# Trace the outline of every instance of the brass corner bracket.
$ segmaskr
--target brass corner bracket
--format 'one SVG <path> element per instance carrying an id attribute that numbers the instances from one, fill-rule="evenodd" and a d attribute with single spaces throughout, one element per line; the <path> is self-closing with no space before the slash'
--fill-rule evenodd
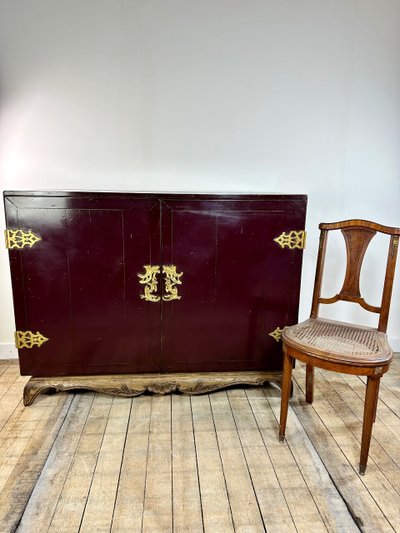
<path id="1" fill-rule="evenodd" d="M 17 349 L 26 348 L 30 349 L 35 346 L 39 347 L 45 342 L 49 340 L 48 338 L 44 336 L 39 332 L 34 333 L 31 331 L 15 331 L 15 344 Z"/>
<path id="2" fill-rule="evenodd" d="M 291 249 L 304 249 L 306 244 L 306 231 L 302 230 L 298 231 L 293 230 L 288 233 L 284 232 L 273 240 L 282 248 L 287 247 Z"/>
<path id="3" fill-rule="evenodd" d="M 8 229 L 4 231 L 5 235 L 6 249 L 21 249 L 27 246 L 31 247 L 41 240 L 41 237 L 31 231 L 27 231 L 20 229 L 10 230 L 12 229 Z"/>
<path id="4" fill-rule="evenodd" d="M 282 329 L 278 327 L 276 329 L 268 334 L 271 337 L 277 342 L 278 342 L 281 340 L 281 336 L 283 329 Z"/>

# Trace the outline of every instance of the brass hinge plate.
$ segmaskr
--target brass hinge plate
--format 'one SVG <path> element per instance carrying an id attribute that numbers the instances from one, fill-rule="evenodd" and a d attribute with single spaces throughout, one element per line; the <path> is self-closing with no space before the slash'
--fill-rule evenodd
<path id="1" fill-rule="evenodd" d="M 48 338 L 43 335 L 39 332 L 34 333 L 31 331 L 15 331 L 15 344 L 17 349 L 26 348 L 30 349 L 35 346 L 39 347 L 45 342 L 49 340 Z"/>
<path id="2" fill-rule="evenodd" d="M 9 229 L 5 231 L 5 240 L 7 249 L 21 249 L 27 246 L 31 247 L 41 240 L 41 237 L 31 231 L 26 231 L 21 229 L 17 229 L 13 230 Z"/>
<path id="3" fill-rule="evenodd" d="M 283 329 L 282 329 L 278 327 L 276 329 L 268 334 L 271 337 L 277 342 L 278 342 L 281 340 L 281 336 Z"/>
<path id="4" fill-rule="evenodd" d="M 302 230 L 298 231 L 292 230 L 288 233 L 284 232 L 273 240 L 282 248 L 286 247 L 292 249 L 305 249 L 306 241 L 306 231 Z"/>

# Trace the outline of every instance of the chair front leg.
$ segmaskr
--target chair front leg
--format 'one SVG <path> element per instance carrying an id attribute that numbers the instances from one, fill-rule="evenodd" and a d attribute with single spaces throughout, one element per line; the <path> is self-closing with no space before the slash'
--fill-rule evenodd
<path id="1" fill-rule="evenodd" d="M 376 414 L 376 410 L 380 380 L 381 375 L 377 377 L 373 376 L 369 376 L 367 382 L 364 410 L 362 434 L 359 471 L 362 476 L 365 472 L 367 464 L 373 425 L 374 419 Z"/>
<path id="2" fill-rule="evenodd" d="M 380 379 L 378 379 L 376 395 L 375 399 L 374 414 L 373 419 L 373 423 L 377 422 L 376 421 L 376 417 L 378 402 L 379 393 L 380 383 Z"/>
<path id="3" fill-rule="evenodd" d="M 291 380 L 293 364 L 293 358 L 288 355 L 285 345 L 283 347 L 283 372 L 282 381 L 281 404 L 280 418 L 279 435 L 279 440 L 284 442 L 285 436 L 286 424 L 287 420 L 288 406 L 291 387 Z"/>

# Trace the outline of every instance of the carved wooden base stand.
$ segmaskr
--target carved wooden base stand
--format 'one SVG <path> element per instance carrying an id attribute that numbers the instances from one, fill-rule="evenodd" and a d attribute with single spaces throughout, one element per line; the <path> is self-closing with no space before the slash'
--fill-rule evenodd
<path id="1" fill-rule="evenodd" d="M 137 396 L 147 391 L 158 394 L 165 394 L 177 391 L 188 394 L 202 394 L 236 385 L 249 385 L 260 386 L 267 382 L 275 382 L 280 388 L 282 372 L 211 372 L 207 373 L 145 374 L 102 375 L 45 377 L 34 377 L 29 380 L 24 389 L 24 406 L 31 405 L 39 394 L 50 390 L 59 391 L 66 391 L 76 389 L 83 389 L 125 397 Z"/>

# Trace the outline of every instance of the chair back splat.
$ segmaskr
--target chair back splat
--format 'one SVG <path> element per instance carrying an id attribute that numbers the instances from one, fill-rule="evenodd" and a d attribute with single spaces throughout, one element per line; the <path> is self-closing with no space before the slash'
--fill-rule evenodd
<path id="1" fill-rule="evenodd" d="M 298 359 L 306 364 L 306 402 L 312 403 L 314 395 L 314 366 L 322 369 L 367 377 L 359 468 L 360 474 L 364 474 L 366 469 L 373 424 L 376 417 L 380 379 L 388 370 L 394 354 L 388 343 L 386 334 L 400 234 L 400 228 L 390 227 L 363 220 L 354 219 L 335 223 L 322 223 L 318 226 L 321 231 L 311 312 L 310 319 L 298 324 L 284 328 L 282 333 L 283 351 L 283 367 L 281 409 L 279 433 L 279 439 L 284 441 L 294 359 Z M 378 232 L 390 236 L 382 298 L 379 307 L 366 302 L 360 291 L 360 274 L 365 254 L 372 239 Z M 321 297 L 321 291 L 328 235 L 332 230 L 341 230 L 346 243 L 347 262 L 344 280 L 340 292 L 328 298 Z M 379 314 L 378 328 L 373 328 L 319 318 L 319 304 L 332 304 L 339 301 L 358 303 L 365 310 Z"/>
<path id="2" fill-rule="evenodd" d="M 378 331 L 386 332 L 398 249 L 400 233 L 400 228 L 389 227 L 363 220 L 349 220 L 335 223 L 321 223 L 318 228 L 321 230 L 311 314 L 311 318 L 318 318 L 319 304 L 332 304 L 338 301 L 345 301 L 357 303 L 366 310 L 379 314 Z M 360 274 L 365 254 L 369 244 L 378 231 L 391 236 L 389 245 L 385 277 L 382 295 L 381 306 L 369 305 L 360 294 Z M 339 293 L 329 298 L 320 297 L 327 244 L 328 232 L 332 230 L 341 230 L 345 240 L 347 257 L 346 271 L 343 285 Z"/>

